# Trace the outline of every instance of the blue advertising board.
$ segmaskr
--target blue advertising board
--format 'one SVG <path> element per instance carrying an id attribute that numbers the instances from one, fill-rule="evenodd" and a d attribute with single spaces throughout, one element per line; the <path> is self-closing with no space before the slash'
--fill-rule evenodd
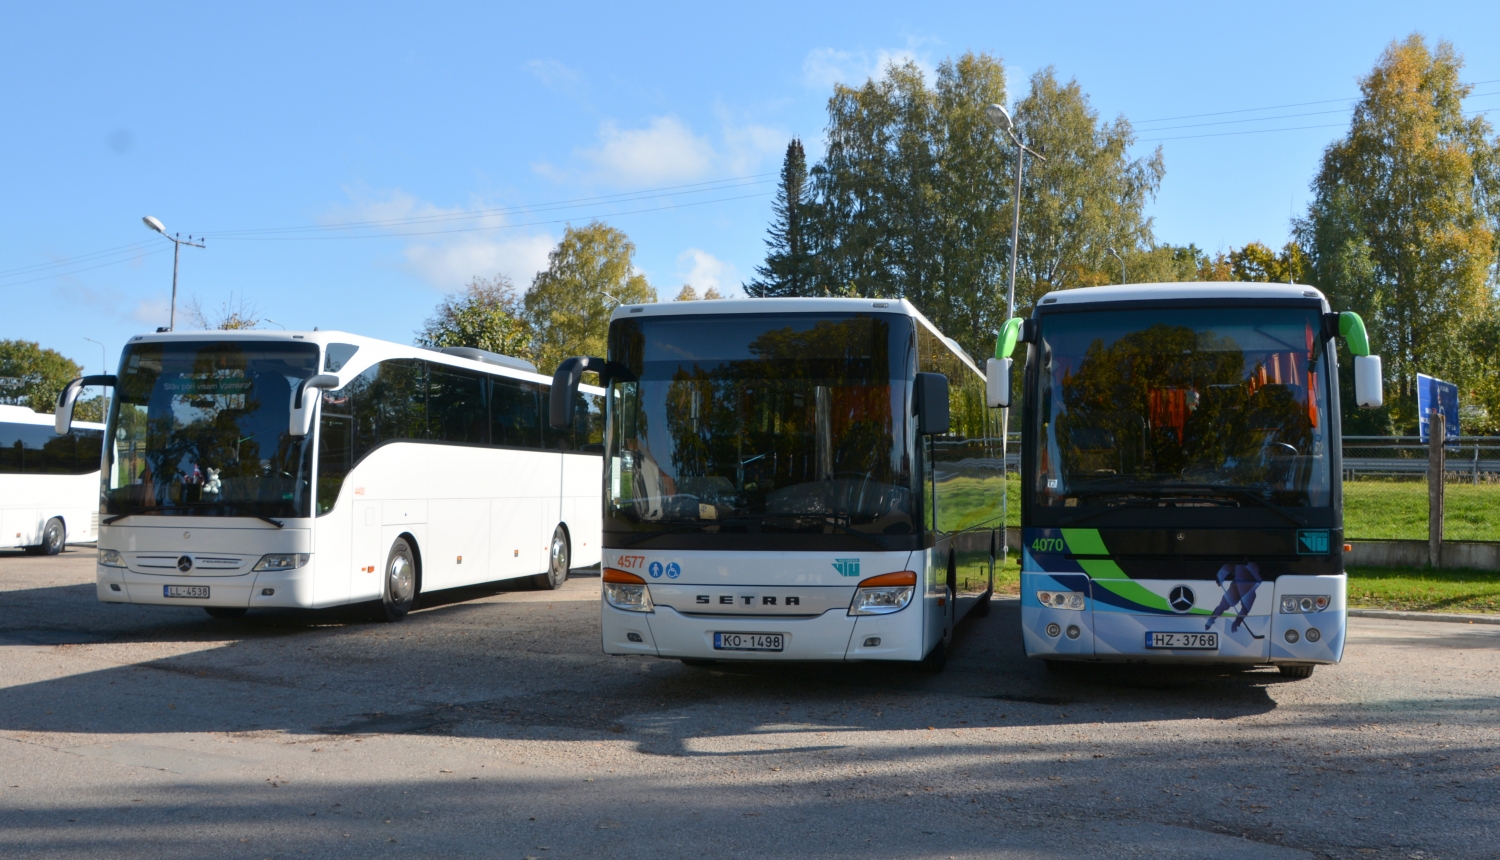
<path id="1" fill-rule="evenodd" d="M 1429 441 L 1430 416 L 1439 410 L 1444 417 L 1445 439 L 1455 439 L 1460 436 L 1458 401 L 1458 390 L 1457 385 L 1420 373 L 1416 376 L 1419 419 L 1419 430 L 1421 441 L 1425 443 Z"/>

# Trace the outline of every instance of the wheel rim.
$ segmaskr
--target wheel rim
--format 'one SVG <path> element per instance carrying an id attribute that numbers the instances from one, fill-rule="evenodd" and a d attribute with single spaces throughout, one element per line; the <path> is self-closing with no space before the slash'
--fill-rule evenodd
<path id="1" fill-rule="evenodd" d="M 551 560 L 550 571 L 553 581 L 560 581 L 567 573 L 567 548 L 566 543 L 560 535 L 555 535 L 551 547 Z"/>
<path id="2" fill-rule="evenodd" d="M 62 530 L 57 524 L 53 523 L 47 529 L 46 536 L 46 540 L 48 548 L 55 551 L 60 547 L 62 540 Z"/>
<path id="3" fill-rule="evenodd" d="M 398 604 L 403 604 L 411 599 L 414 585 L 414 579 L 412 566 L 406 557 L 399 555 L 392 559 L 388 573 L 388 589 L 392 601 Z"/>

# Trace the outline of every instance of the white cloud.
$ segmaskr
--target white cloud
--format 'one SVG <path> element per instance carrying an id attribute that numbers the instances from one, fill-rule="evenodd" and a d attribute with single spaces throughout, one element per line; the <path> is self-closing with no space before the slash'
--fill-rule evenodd
<path id="1" fill-rule="evenodd" d="M 912 40 L 906 48 L 850 51 L 828 48 L 814 48 L 803 60 L 803 80 L 805 85 L 813 89 L 827 90 L 838 84 L 854 87 L 862 86 L 868 79 L 881 77 L 889 66 L 913 62 L 920 68 L 930 84 L 935 75 L 935 66 L 928 58 L 917 51 L 916 46 L 925 40 Z"/>
<path id="2" fill-rule="evenodd" d="M 700 249 L 691 248 L 682 252 L 677 258 L 677 275 L 682 282 L 694 286 L 700 296 L 709 288 L 715 288 L 728 298 L 738 286 L 739 280 L 737 270 L 733 264 L 723 261 Z"/>
<path id="3" fill-rule="evenodd" d="M 551 89 L 574 90 L 582 83 L 582 75 L 580 71 L 569 67 L 555 60 L 533 60 L 526 63 L 526 69 L 543 84 Z"/>
<path id="4" fill-rule="evenodd" d="M 472 278 L 502 274 L 510 278 L 521 291 L 527 288 L 536 272 L 546 267 L 548 253 L 558 241 L 549 232 L 508 230 L 508 219 L 493 206 L 478 201 L 471 206 L 442 207 L 420 200 L 398 189 L 382 197 L 369 198 L 353 194 L 353 203 L 333 209 L 322 221 L 326 224 L 356 224 L 394 236 L 417 233 L 402 251 L 402 268 L 444 292 L 458 290 Z M 459 231 L 435 236 L 419 234 L 450 230 Z"/>
<path id="5" fill-rule="evenodd" d="M 696 134 L 677 117 L 668 115 L 651 119 L 644 128 L 624 129 L 610 119 L 601 123 L 599 146 L 575 152 L 582 160 L 591 164 L 596 174 L 621 185 L 644 184 L 699 178 L 708 174 L 717 159 L 717 154 L 708 139 Z"/>

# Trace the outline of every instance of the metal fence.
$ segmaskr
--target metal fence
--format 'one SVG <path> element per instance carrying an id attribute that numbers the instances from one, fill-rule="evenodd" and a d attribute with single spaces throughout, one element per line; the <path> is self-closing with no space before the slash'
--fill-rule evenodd
<path id="1" fill-rule="evenodd" d="M 1345 436 L 1343 442 L 1343 470 L 1346 481 L 1362 476 L 1426 476 L 1428 471 L 1428 445 L 1416 436 L 1370 437 L 1360 436 Z M 1450 440 L 1446 445 L 1445 476 L 1456 476 L 1476 484 L 1500 480 L 1500 437 L 1486 437 L 1468 436 Z"/>

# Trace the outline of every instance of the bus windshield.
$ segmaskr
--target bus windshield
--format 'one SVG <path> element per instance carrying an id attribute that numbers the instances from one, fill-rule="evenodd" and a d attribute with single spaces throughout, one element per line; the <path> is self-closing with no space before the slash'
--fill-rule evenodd
<path id="1" fill-rule="evenodd" d="M 1310 307 L 1220 307 L 1051 312 L 1042 315 L 1032 432 L 1038 435 L 1031 500 L 1042 507 L 1147 504 L 1270 504 L 1282 507 L 1325 507 L 1331 505 L 1327 365 L 1320 314 Z"/>
<path id="2" fill-rule="evenodd" d="M 232 341 L 135 344 L 124 352 L 110 424 L 110 444 L 106 445 L 104 506 L 106 515 L 162 514 L 277 517 L 308 516 L 312 438 L 289 435 L 291 396 L 298 381 L 317 373 L 318 349 L 315 344 Z"/>
<path id="3" fill-rule="evenodd" d="M 612 380 L 610 391 L 611 428 L 606 533 L 681 534 L 840 534 L 842 538 L 914 534 L 917 522 L 913 509 L 907 393 L 912 363 L 912 322 L 895 314 L 732 314 L 720 316 L 659 316 L 615 321 L 610 330 L 609 355 L 634 378 Z"/>

